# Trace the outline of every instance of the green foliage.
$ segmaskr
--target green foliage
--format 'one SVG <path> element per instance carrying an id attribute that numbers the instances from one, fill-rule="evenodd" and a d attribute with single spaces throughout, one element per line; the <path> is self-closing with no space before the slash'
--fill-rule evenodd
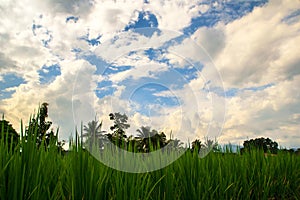
<path id="1" fill-rule="evenodd" d="M 27 130 L 26 142 L 22 141 L 22 151 L 7 151 L 8 146 L 1 138 L 0 147 L 0 199 L 87 199 L 128 199 L 132 200 L 139 199 L 160 199 L 164 200 L 185 199 L 267 199 L 300 199 L 300 157 L 293 153 L 287 153 L 280 150 L 277 155 L 263 155 L 264 148 L 252 148 L 242 154 L 222 153 L 212 152 L 203 158 L 199 158 L 198 154 L 187 150 L 180 158 L 167 167 L 153 172 L 132 174 L 115 170 L 102 164 L 81 147 L 81 143 L 75 142 L 76 148 L 64 155 L 58 152 L 56 145 L 49 145 L 47 149 L 36 146 L 37 134 L 42 128 L 37 122 Z M 208 140 L 203 143 L 199 140 L 194 141 L 194 149 L 214 146 L 212 142 Z M 94 125 L 90 124 L 93 129 L 86 125 L 86 131 L 90 130 L 100 130 L 99 125 L 95 119 Z M 179 140 L 171 139 L 169 144 L 175 141 L 180 144 Z M 160 134 L 150 129 L 156 136 Z M 117 159 L 112 156 L 108 159 Z M 4 127 L 0 131 L 4 133 Z M 137 167 L 141 167 L 137 162 Z M 36 118 L 39 122 L 40 118 Z"/>
<path id="2" fill-rule="evenodd" d="M 86 138 L 85 144 L 88 144 L 89 149 L 92 149 L 93 145 L 97 148 L 103 149 L 107 146 L 111 146 L 108 141 L 120 148 L 133 152 L 140 152 L 145 153 L 159 149 L 165 147 L 170 141 L 167 140 L 166 135 L 162 132 L 160 133 L 154 129 L 152 131 L 150 127 L 143 126 L 137 130 L 138 133 L 137 138 L 131 135 L 128 137 L 125 131 L 131 126 L 127 123 L 128 119 L 127 114 L 113 113 L 109 114 L 110 119 L 114 124 L 109 129 L 113 132 L 102 135 L 107 131 L 101 131 L 102 121 L 99 125 L 97 119 L 93 120 L 83 127 L 84 132 L 85 133 L 81 134 L 82 138 Z M 180 145 L 179 141 L 176 140 L 178 146 Z M 174 145 L 175 143 L 171 144 Z"/>
<path id="3" fill-rule="evenodd" d="M 277 154 L 278 150 L 278 146 L 277 142 L 270 140 L 272 139 L 266 138 L 266 139 L 262 137 L 260 138 L 252 139 L 248 141 L 249 140 L 244 141 L 243 146 L 245 147 L 241 149 L 241 153 L 248 152 L 252 149 L 256 149 L 263 150 L 264 153 L 268 153 Z"/>
<path id="4" fill-rule="evenodd" d="M 133 135 L 127 136 L 125 131 L 131 126 L 127 123 L 128 119 L 127 114 L 114 113 L 110 113 L 109 116 L 113 122 L 113 126 L 110 127 L 111 133 L 102 134 L 106 132 L 101 130 L 102 126 L 102 122 L 100 123 L 96 119 L 89 122 L 83 128 L 84 133 L 81 133 L 81 142 L 85 137 L 84 146 L 90 148 L 95 147 L 102 150 L 107 147 L 110 148 L 112 147 L 108 141 L 120 148 L 124 149 L 128 151 L 140 153 L 146 153 L 157 150 L 163 148 L 168 151 L 177 149 L 177 150 L 181 149 L 183 144 L 180 140 L 170 138 L 168 141 L 164 132 L 160 132 L 160 133 L 156 130 L 148 126 L 142 126 L 136 130 L 138 134 L 135 138 Z M 217 142 L 214 141 L 207 138 L 204 144 L 198 139 L 192 142 L 192 151 L 200 152 L 200 150 L 203 150 L 202 153 L 212 151 L 219 151 Z M 78 139 L 76 136 L 76 145 Z"/>
<path id="5" fill-rule="evenodd" d="M 192 142 L 192 146 L 191 150 L 192 152 L 196 152 L 199 153 L 199 152 L 203 146 L 201 143 L 201 140 L 197 139 Z"/>
<path id="6" fill-rule="evenodd" d="M 15 129 L 12 126 L 8 121 L 4 119 L 4 114 L 1 121 L 0 119 L 0 139 L 1 143 L 6 144 L 11 148 L 8 149 L 15 149 L 19 142 L 19 136 Z"/>
<path id="7" fill-rule="evenodd" d="M 75 199 L 126 199 L 130 200 L 141 199 L 160 199 L 164 200 L 185 199 L 272 199 L 300 199 L 300 157 L 293 154 L 280 153 L 276 156 L 267 157 L 259 151 L 253 150 L 245 155 L 212 153 L 202 159 L 187 150 L 184 155 L 169 166 L 153 172 L 136 174 L 121 172 L 107 167 L 98 161 L 79 146 L 78 151 L 72 151 L 63 157 L 53 145 L 48 150 L 38 149 L 33 141 L 29 141 L 22 146 L 22 153 L 5 151 L 6 146 L 0 143 L 0 199 Z M 34 140 L 33 136 L 29 140 Z"/>
<path id="8" fill-rule="evenodd" d="M 184 144 L 184 143 L 179 140 L 180 139 L 174 138 L 176 139 L 171 139 L 167 141 L 168 148 L 175 150 L 178 149 L 182 149 Z"/>
<path id="9" fill-rule="evenodd" d="M 106 138 L 103 133 L 105 133 L 106 132 L 101 130 L 102 126 L 102 120 L 99 124 L 99 122 L 95 117 L 95 120 L 93 120 L 90 122 L 89 122 L 87 126 L 85 125 L 83 129 L 84 133 L 82 134 L 81 135 L 82 138 L 86 138 L 85 144 L 87 145 L 89 149 L 93 149 L 92 148 L 93 145 L 97 145 L 99 148 L 103 148 L 106 140 Z"/>
<path id="10" fill-rule="evenodd" d="M 163 132 L 159 133 L 158 132 L 157 130 L 153 129 L 151 131 L 151 127 L 147 126 L 142 126 L 141 128 L 137 130 L 138 134 L 138 135 L 136 138 L 139 143 L 139 151 L 144 153 L 159 149 L 165 147 L 168 143 L 166 136 Z"/>
<path id="11" fill-rule="evenodd" d="M 126 122 L 128 121 L 128 117 L 124 113 L 123 115 L 118 112 L 119 113 L 111 113 L 109 114 L 110 120 L 114 121 L 114 125 L 110 127 L 111 133 L 106 134 L 107 138 L 114 144 L 121 148 L 127 149 L 126 148 L 126 141 L 127 135 L 125 134 L 125 130 L 129 128 L 131 126 Z"/>
<path id="12" fill-rule="evenodd" d="M 58 138 L 58 129 L 56 133 L 55 134 L 52 128 L 49 132 L 49 130 L 53 122 L 49 121 L 45 121 L 48 116 L 48 103 L 43 103 L 39 110 L 38 114 L 30 119 L 29 124 L 26 128 L 24 138 L 24 142 L 27 142 L 29 137 L 34 137 L 34 140 L 38 148 L 43 147 L 46 149 L 50 147 L 50 145 L 56 145 L 58 148 L 58 150 L 62 150 L 62 146 L 64 145 L 64 142 L 60 141 L 59 143 Z"/>
<path id="13" fill-rule="evenodd" d="M 129 128 L 130 126 L 131 125 L 127 124 L 128 118 L 126 114 L 123 114 L 123 115 L 118 112 L 119 113 L 113 113 L 115 114 L 111 113 L 109 114 L 110 120 L 113 120 L 114 124 L 114 125 L 109 128 L 117 134 L 125 134 L 125 130 Z"/>

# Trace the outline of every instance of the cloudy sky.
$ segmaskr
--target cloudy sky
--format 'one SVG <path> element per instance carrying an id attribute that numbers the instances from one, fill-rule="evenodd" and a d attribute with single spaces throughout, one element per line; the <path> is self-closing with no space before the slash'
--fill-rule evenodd
<path id="1" fill-rule="evenodd" d="M 143 125 L 170 133 L 185 141 L 205 137 L 216 138 L 221 143 L 242 144 L 243 140 L 259 137 L 269 137 L 285 147 L 300 147 L 300 58 L 299 54 L 300 38 L 300 0 L 159 0 L 155 1 L 103 0 L 21 0 L 0 0 L 0 113 L 4 113 L 7 118 L 19 132 L 21 119 L 26 122 L 37 109 L 39 104 L 49 102 L 49 118 L 53 123 L 53 128 L 60 127 L 60 139 L 68 139 L 81 122 L 86 123 L 96 117 L 104 123 L 104 130 L 112 124 L 107 117 L 110 112 L 119 112 L 128 114 L 131 127 L 128 134 L 134 134 L 136 129 Z"/>

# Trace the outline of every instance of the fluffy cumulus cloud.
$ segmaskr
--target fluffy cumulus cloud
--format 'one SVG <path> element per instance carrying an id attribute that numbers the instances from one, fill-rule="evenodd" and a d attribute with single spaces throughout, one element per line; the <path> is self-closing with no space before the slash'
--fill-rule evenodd
<path id="1" fill-rule="evenodd" d="M 291 78 L 299 73 L 300 58 L 296 50 L 300 40 L 299 31 L 300 22 L 296 21 L 292 23 L 287 23 L 284 19 L 300 7 L 300 1 L 279 1 L 273 0 L 264 6 L 254 9 L 251 13 L 240 19 L 234 21 L 225 26 L 220 27 L 222 28 L 226 38 L 225 41 L 226 45 L 215 59 L 215 62 L 224 78 L 225 85 L 229 87 L 249 87 L 263 85 Z"/>
<path id="2" fill-rule="evenodd" d="M 245 136 L 250 138 L 257 137 L 269 137 L 274 139 L 284 146 L 292 146 L 296 147 L 298 143 L 299 137 L 296 130 L 299 130 L 299 96 L 300 94 L 297 88 L 300 76 L 299 75 L 290 80 L 286 80 L 281 82 L 262 91 L 251 91 L 243 92 L 239 95 L 228 99 L 228 108 L 227 119 L 224 128 L 224 132 L 220 139 L 224 141 L 229 140 L 233 142 L 242 142 Z"/>
<path id="3" fill-rule="evenodd" d="M 62 74 L 58 77 L 53 82 L 48 85 L 40 85 L 36 83 L 26 84 L 21 84 L 16 90 L 11 98 L 1 100 L 1 104 L 3 107 L 8 119 L 12 121 L 16 127 L 19 127 L 21 118 L 25 124 L 27 124 L 29 116 L 37 111 L 38 105 L 44 102 L 49 102 L 49 112 L 50 120 L 54 122 L 54 127 L 56 128 L 60 127 L 61 132 L 66 133 L 65 137 L 68 137 L 74 130 L 73 105 L 79 107 L 78 103 L 82 104 L 85 99 L 82 97 L 80 102 L 76 102 L 76 96 L 79 92 L 86 94 L 90 93 L 87 88 L 93 88 L 91 81 L 93 72 L 95 71 L 95 67 L 83 60 L 75 60 L 77 61 L 63 62 L 61 63 L 62 67 Z M 90 100 L 87 96 L 86 102 Z M 72 102 L 72 98 L 75 99 L 74 103 Z M 74 94 L 74 89 L 78 93 Z"/>
<path id="4" fill-rule="evenodd" d="M 138 51 L 130 52 L 114 61 L 113 64 L 121 68 L 123 64 L 126 66 L 130 64 L 131 67 L 121 71 L 115 71 L 108 74 L 102 74 L 100 80 L 108 80 L 117 85 L 114 97 L 101 99 L 100 105 L 105 105 L 102 109 L 100 106 L 97 110 L 104 114 L 114 111 L 124 111 L 129 115 L 132 127 L 128 132 L 133 133 L 142 125 L 148 125 L 168 133 L 172 132 L 177 137 L 186 142 L 198 137 L 202 138 L 206 136 L 217 137 L 219 132 L 218 128 L 223 121 L 224 109 L 224 105 L 217 102 L 216 97 L 212 99 L 211 94 L 206 85 L 207 80 L 201 76 L 200 71 L 194 67 L 189 65 L 167 65 L 167 62 L 159 62 L 171 54 L 165 52 L 151 53 L 151 61 L 147 56 L 144 49 Z M 219 114 L 213 107 L 213 103 L 222 107 Z M 141 90 L 146 90 L 146 93 L 142 93 Z M 177 58 L 179 55 L 172 55 Z M 209 129 L 213 130 L 208 133 Z M 150 50 L 146 47 L 146 51 Z M 191 74 L 187 73 L 191 70 Z M 104 108 L 106 112 L 102 112 Z"/>
<path id="5" fill-rule="evenodd" d="M 157 17 L 158 19 L 159 28 L 167 29 L 170 30 L 175 31 L 179 31 L 186 27 L 190 25 L 192 18 L 196 17 L 207 11 L 208 7 L 208 5 L 204 4 L 199 4 L 199 1 L 195 0 L 190 1 L 184 0 L 177 0 L 173 1 L 171 0 L 163 1 L 165 0 L 161 0 L 159 1 L 149 1 L 149 3 L 145 5 L 145 10 L 153 12 Z M 208 4 L 210 4 L 209 1 Z"/>
<path id="6" fill-rule="evenodd" d="M 224 41 L 225 44 L 214 59 L 216 65 L 220 70 L 226 89 L 237 88 L 237 95 L 227 99 L 228 105 L 227 109 L 228 113 L 223 135 L 221 138 L 225 141 L 231 138 L 233 142 L 242 141 L 246 136 L 249 138 L 265 136 L 276 139 L 283 146 L 291 146 L 296 147 L 300 141 L 296 130 L 299 130 L 299 126 L 296 121 L 299 114 L 299 92 L 297 88 L 299 84 L 299 73 L 300 59 L 297 46 L 300 44 L 299 35 L 300 21 L 296 20 L 291 23 L 286 22 L 288 18 L 296 18 L 291 14 L 300 9 L 300 1 L 271 1 L 264 6 L 254 9 L 252 13 L 225 26 L 217 27 L 218 30 L 223 30 L 225 36 Z M 263 90 L 261 86 L 267 86 Z"/>
<path id="7" fill-rule="evenodd" d="M 225 143 L 229 141 L 241 144 L 246 138 L 263 137 L 268 137 L 276 139 L 283 146 L 292 147 L 296 147 L 299 142 L 299 138 L 296 130 L 300 128 L 296 121 L 299 115 L 299 97 L 298 86 L 300 59 L 298 53 L 300 21 L 299 23 L 297 12 L 300 8 L 300 2 L 296 1 L 272 1 L 260 7 L 257 7 L 251 12 L 240 18 L 228 23 L 220 22 L 212 27 L 201 27 L 190 36 L 198 45 L 188 44 L 188 39 L 183 40 L 183 42 L 172 47 L 180 52 L 187 59 L 197 60 L 201 62 L 207 62 L 211 59 L 214 65 L 220 72 L 227 96 L 226 101 L 226 107 L 227 113 L 225 122 L 223 132 L 219 139 L 221 143 Z M 201 72 L 205 78 L 210 74 L 211 68 L 204 67 Z M 185 60 L 175 58 L 171 55 L 167 56 L 174 63 L 181 63 Z M 199 54 L 195 49 L 200 47 L 204 50 L 204 54 Z"/>
<path id="8" fill-rule="evenodd" d="M 249 137 L 269 137 L 288 147 L 300 146 L 300 139 L 298 135 L 300 114 L 298 85 L 300 85 L 300 58 L 298 54 L 300 23 L 299 18 L 300 2 L 295 0 L 245 1 L 172 1 L 113 1 L 91 0 L 69 1 L 58 0 L 50 1 L 23 0 L 25 1 L 1 1 L 0 6 L 0 92 L 0 109 L 18 130 L 21 119 L 26 120 L 37 108 L 39 103 L 49 102 L 49 117 L 54 123 L 55 127 L 60 127 L 61 139 L 67 139 L 74 131 L 75 127 L 97 117 L 103 120 L 104 129 L 109 129 L 111 123 L 107 115 L 111 112 L 120 112 L 129 114 L 130 130 L 131 135 L 139 127 L 145 125 L 164 131 L 168 134 L 172 131 L 178 138 L 186 141 L 207 136 L 218 139 L 220 143 L 230 142 L 240 144 Z M 223 120 L 226 105 L 226 121 Z M 219 137 L 221 126 L 224 130 Z M 135 29 L 145 27 L 150 29 Z"/>

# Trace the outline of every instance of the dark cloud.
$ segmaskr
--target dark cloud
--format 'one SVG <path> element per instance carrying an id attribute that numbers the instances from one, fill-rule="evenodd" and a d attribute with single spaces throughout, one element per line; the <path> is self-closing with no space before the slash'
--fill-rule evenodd
<path id="1" fill-rule="evenodd" d="M 55 12 L 60 12 L 64 13 L 85 15 L 89 13 L 93 5 L 94 1 L 90 0 L 48 0 L 47 2 L 50 7 L 49 8 L 53 10 Z"/>
<path id="2" fill-rule="evenodd" d="M 16 66 L 16 62 L 6 56 L 4 53 L 0 52 L 0 70 L 1 74 L 5 72 L 6 70 L 7 72 L 7 69 L 15 68 Z"/>

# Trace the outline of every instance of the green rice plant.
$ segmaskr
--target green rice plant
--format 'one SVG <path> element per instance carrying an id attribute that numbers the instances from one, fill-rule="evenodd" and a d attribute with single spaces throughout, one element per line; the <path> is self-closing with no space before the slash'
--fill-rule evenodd
<path id="1" fill-rule="evenodd" d="M 81 141 L 74 142 L 67 154 L 63 154 L 57 150 L 56 145 L 51 145 L 46 149 L 37 147 L 34 135 L 37 131 L 37 127 L 32 127 L 29 131 L 29 137 L 20 137 L 18 146 L 13 152 L 9 144 L 0 138 L 0 199 L 75 199 L 150 199 L 164 199 L 168 200 L 179 199 L 300 199 L 300 156 L 279 152 L 276 156 L 256 150 L 241 155 L 237 153 L 220 153 L 210 152 L 205 158 L 200 158 L 197 152 L 188 150 L 178 159 L 166 167 L 152 172 L 142 173 L 131 173 L 119 171 L 111 168 L 98 161 L 91 153 L 83 149 Z M 140 162 L 136 162 L 136 168 L 143 168 Z M 159 160 L 149 160 L 148 165 Z M 23 127 L 20 136 L 24 136 Z M 115 159 L 112 150 L 111 159 Z"/>

